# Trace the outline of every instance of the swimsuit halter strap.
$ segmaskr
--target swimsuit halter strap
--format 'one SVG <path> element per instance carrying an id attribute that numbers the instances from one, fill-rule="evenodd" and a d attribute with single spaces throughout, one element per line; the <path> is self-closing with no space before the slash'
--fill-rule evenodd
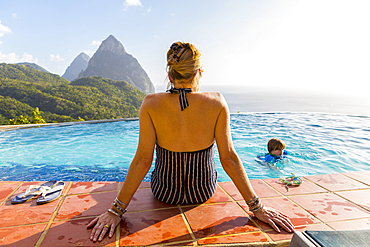
<path id="1" fill-rule="evenodd" d="M 187 93 L 191 93 L 192 91 L 192 89 L 190 88 L 176 88 L 172 87 L 172 88 L 166 91 L 166 92 L 170 92 L 171 94 L 176 93 L 174 94 L 179 94 L 179 99 L 181 108 L 181 112 L 182 111 L 187 107 L 189 106 L 186 95 Z"/>

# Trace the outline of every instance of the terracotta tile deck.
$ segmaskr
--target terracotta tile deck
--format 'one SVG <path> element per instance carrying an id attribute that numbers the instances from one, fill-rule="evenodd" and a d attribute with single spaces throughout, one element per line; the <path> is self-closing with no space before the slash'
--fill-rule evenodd
<path id="1" fill-rule="evenodd" d="M 101 242 L 93 243 L 88 239 L 92 229 L 86 229 L 86 225 L 96 216 L 105 211 L 116 196 L 121 185 L 117 182 L 67 182 L 62 195 L 58 200 L 44 205 L 37 205 L 35 200 L 15 205 L 10 204 L 11 198 L 25 190 L 30 184 L 39 184 L 43 182 L 18 182 L 0 181 L 0 246 L 7 246 L 111 246 L 222 246 L 232 244 L 251 246 L 258 244 L 277 246 L 288 246 L 292 235 L 284 231 L 277 233 L 268 225 L 249 215 L 248 208 L 232 182 L 220 182 L 214 197 L 200 205 L 171 205 L 163 203 L 154 198 L 147 183 L 142 183 L 131 202 L 123 220 L 112 238 L 107 237 Z M 370 171 L 363 171 L 327 175 L 307 176 L 303 178 L 303 183 L 298 187 L 290 187 L 289 191 L 276 179 L 251 180 L 252 184 L 266 206 L 270 206 L 280 210 L 289 216 L 298 231 L 311 230 L 329 230 L 329 231 L 370 229 Z"/>

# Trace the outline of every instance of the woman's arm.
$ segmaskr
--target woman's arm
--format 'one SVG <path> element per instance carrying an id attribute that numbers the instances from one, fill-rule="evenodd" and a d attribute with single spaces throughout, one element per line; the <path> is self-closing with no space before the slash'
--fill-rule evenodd
<path id="1" fill-rule="evenodd" d="M 218 117 L 215 129 L 215 138 L 219 154 L 220 161 L 226 173 L 228 174 L 243 197 L 245 201 L 248 201 L 255 197 L 256 195 L 250 183 L 241 161 L 236 152 L 233 145 L 230 130 L 230 118 L 227 106 L 225 104 Z"/>
<path id="2" fill-rule="evenodd" d="M 129 170 L 125 179 L 122 187 L 117 197 L 118 200 L 128 205 L 131 199 L 145 176 L 149 170 L 151 166 L 153 158 L 154 148 L 156 141 L 156 133 L 150 116 L 147 109 L 150 104 L 150 100 L 151 96 L 148 95 L 144 100 L 140 109 L 139 118 L 140 128 L 139 137 L 139 141 L 136 153 L 130 165 Z M 108 236 L 113 237 L 115 229 L 121 220 L 121 217 L 107 211 L 93 220 L 88 224 L 87 228 L 94 226 L 90 238 L 93 241 L 101 241 L 110 228 Z M 128 206 L 120 205 L 124 208 Z M 115 210 L 113 206 L 111 209 Z"/>
<path id="3" fill-rule="evenodd" d="M 122 187 L 118 196 L 118 199 L 126 204 L 128 204 L 142 181 L 149 170 L 151 166 L 153 159 L 154 149 L 156 141 L 156 134 L 155 129 L 150 116 L 147 109 L 150 104 L 147 96 L 144 100 L 140 109 L 139 118 L 140 128 L 139 137 L 139 141 L 135 156 L 131 163 L 130 167 Z"/>
<path id="4" fill-rule="evenodd" d="M 233 145 L 230 130 L 230 117 L 227 104 L 224 100 L 223 107 L 218 117 L 215 129 L 215 138 L 219 153 L 220 161 L 225 171 L 232 180 L 246 202 L 251 200 L 257 196 L 252 187 L 241 161 L 236 152 Z M 287 216 L 276 210 L 264 207 L 254 215 L 261 220 L 269 224 L 278 232 L 280 231 L 276 224 L 282 227 L 287 231 L 290 232 L 294 231 L 294 226 L 287 217 Z"/>

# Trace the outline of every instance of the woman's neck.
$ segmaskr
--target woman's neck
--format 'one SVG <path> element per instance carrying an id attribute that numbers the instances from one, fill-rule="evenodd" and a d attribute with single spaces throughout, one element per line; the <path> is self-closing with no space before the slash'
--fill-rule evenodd
<path id="1" fill-rule="evenodd" d="M 199 87 L 198 85 L 200 84 L 196 83 L 181 83 L 173 82 L 174 87 L 177 88 L 191 88 L 193 92 L 197 92 L 199 91 Z"/>

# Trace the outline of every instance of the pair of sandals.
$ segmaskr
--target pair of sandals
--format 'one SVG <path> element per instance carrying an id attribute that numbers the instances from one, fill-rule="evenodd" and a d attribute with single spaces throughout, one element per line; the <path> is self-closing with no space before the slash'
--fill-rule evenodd
<path id="1" fill-rule="evenodd" d="M 20 194 L 11 199 L 11 203 L 13 204 L 17 204 L 29 201 L 37 198 L 36 202 L 38 205 L 48 203 L 57 199 L 60 197 L 65 184 L 63 183 L 65 182 L 60 182 L 53 180 L 40 185 L 31 185 L 27 188 L 26 192 Z"/>

